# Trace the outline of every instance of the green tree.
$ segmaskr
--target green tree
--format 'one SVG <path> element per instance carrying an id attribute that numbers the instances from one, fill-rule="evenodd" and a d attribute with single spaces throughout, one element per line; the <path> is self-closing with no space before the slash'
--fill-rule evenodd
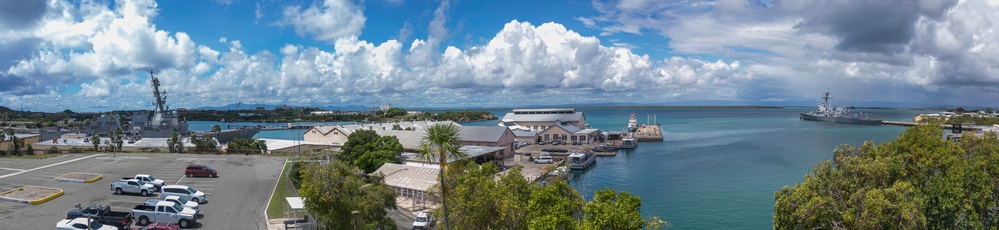
<path id="1" fill-rule="evenodd" d="M 818 163 L 802 182 L 791 187 L 786 186 L 775 193 L 775 200 L 773 221 L 775 228 L 845 228 L 868 229 L 874 228 L 897 229 L 963 229 L 996 228 L 999 224 L 999 183 L 999 142 L 993 133 L 983 139 L 966 134 L 959 143 L 942 139 L 943 130 L 931 125 L 920 125 L 906 130 L 895 140 L 878 145 L 868 142 L 859 148 L 845 145 L 835 150 L 833 159 Z"/>
<path id="2" fill-rule="evenodd" d="M 986 108 L 985 111 L 987 114 L 992 114 L 994 111 L 990 108 Z"/>
<path id="3" fill-rule="evenodd" d="M 0 143 L 5 142 L 7 137 L 6 130 L 0 130 Z M 0 151 L 0 156 L 5 155 L 7 154 L 4 151 Z M 1 106 L 0 106 L 1 109 L 3 107 Z"/>
<path id="4" fill-rule="evenodd" d="M 957 107 L 954 111 L 959 114 L 966 112 L 966 110 L 962 107 Z"/>
<path id="5" fill-rule="evenodd" d="M 347 141 L 341 150 L 340 159 L 360 168 L 366 173 L 371 173 L 378 169 L 382 164 L 386 163 L 395 162 L 397 158 L 404 150 L 401 144 L 395 136 L 380 136 L 372 130 L 359 130 L 350 134 Z"/>
<path id="6" fill-rule="evenodd" d="M 417 155 L 418 158 L 428 162 L 437 161 L 440 166 L 439 180 L 442 199 L 442 215 L 445 229 L 450 229 L 448 223 L 449 219 L 447 202 L 448 196 L 448 185 L 443 177 L 447 173 L 448 167 L 448 162 L 452 160 L 461 160 L 466 158 L 465 154 L 459 151 L 460 147 L 458 140 L 460 140 L 459 127 L 453 123 L 437 123 L 428 128 L 420 146 L 420 151 Z"/>
<path id="7" fill-rule="evenodd" d="M 211 132 L 221 132 L 221 128 L 220 125 L 216 125 L 218 124 L 211 126 Z"/>
<path id="8" fill-rule="evenodd" d="M 381 175 L 370 176 L 370 183 L 365 184 L 362 172 L 357 168 L 338 161 L 332 161 L 325 164 L 310 164 L 306 167 L 298 193 L 305 198 L 305 206 L 315 217 L 319 221 L 329 226 L 344 229 L 351 229 L 347 226 L 354 226 L 352 211 L 358 211 L 357 219 L 358 223 L 357 229 L 381 229 L 394 228 L 395 222 L 387 216 L 387 210 L 395 209 L 396 205 L 395 200 L 396 194 L 393 188 L 384 184 Z"/>
<path id="9" fill-rule="evenodd" d="M 578 222 L 582 220 L 584 203 L 582 196 L 564 180 L 554 180 L 543 186 L 533 186 L 531 192 L 527 207 L 529 218 L 528 223 L 529 229 L 577 229 Z"/>
<path id="10" fill-rule="evenodd" d="M 21 155 L 21 151 L 22 145 L 20 138 L 17 137 L 13 128 L 9 128 L 5 130 L 5 132 L 8 140 L 10 141 L 8 153 L 10 155 L 15 155 L 19 156 Z"/>
<path id="11" fill-rule="evenodd" d="M 190 137 L 192 142 L 195 146 L 195 152 L 200 153 L 206 153 L 217 152 L 216 144 L 217 142 L 211 134 L 204 134 L 200 136 L 194 135 Z"/>
<path id="12" fill-rule="evenodd" d="M 101 138 L 97 135 L 92 135 L 90 140 L 94 147 L 94 151 L 96 152 L 100 152 L 99 147 L 101 140 Z"/>
<path id="13" fill-rule="evenodd" d="M 406 115 L 407 113 L 407 111 L 403 109 L 399 108 L 391 108 L 386 111 L 384 116 L 390 118 L 392 118 Z"/>
<path id="14" fill-rule="evenodd" d="M 451 162 L 445 180 L 452 186 L 448 198 L 449 226 L 455 229 L 640 229 L 644 227 L 656 229 L 669 225 L 655 217 L 646 222 L 640 215 L 641 199 L 625 192 L 618 193 L 610 189 L 596 191 L 596 199 L 587 203 L 577 191 L 569 185 L 565 177 L 556 177 L 544 184 L 528 182 L 522 175 L 520 166 L 511 169 L 497 180 L 495 175 L 499 173 L 498 167 L 491 163 L 478 165 L 470 161 Z M 439 216 L 443 215 L 444 208 L 439 208 L 432 211 Z M 435 186 L 432 190 L 439 190 L 439 186 Z"/>
<path id="15" fill-rule="evenodd" d="M 643 229 L 647 223 L 640 214 L 641 199 L 638 197 L 626 192 L 622 192 L 618 193 L 611 189 L 607 189 L 595 191 L 595 195 L 592 201 L 588 202 L 584 208 L 586 215 L 583 224 L 585 229 Z"/>
<path id="16" fill-rule="evenodd" d="M 255 140 L 249 139 L 235 138 L 232 142 L 228 143 L 228 148 L 226 152 L 236 154 L 249 154 L 254 153 L 261 154 L 266 151 L 266 144 L 264 140 Z"/>
<path id="17" fill-rule="evenodd" d="M 179 137 L 178 133 L 177 132 L 173 132 L 168 140 L 168 148 L 171 153 L 182 153 L 184 147 L 182 141 Z"/>

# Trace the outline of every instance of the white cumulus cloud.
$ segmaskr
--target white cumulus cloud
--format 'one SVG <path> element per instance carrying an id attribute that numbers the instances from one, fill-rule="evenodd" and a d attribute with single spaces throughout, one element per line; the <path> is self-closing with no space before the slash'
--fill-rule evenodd
<path id="1" fill-rule="evenodd" d="M 282 21 L 279 24 L 292 26 L 297 34 L 305 36 L 310 35 L 319 40 L 330 41 L 340 37 L 355 36 L 359 35 L 364 27 L 366 19 L 363 13 L 363 9 L 349 0 L 324 0 L 321 5 L 315 4 L 304 9 L 302 6 L 291 6 L 284 8 Z"/>

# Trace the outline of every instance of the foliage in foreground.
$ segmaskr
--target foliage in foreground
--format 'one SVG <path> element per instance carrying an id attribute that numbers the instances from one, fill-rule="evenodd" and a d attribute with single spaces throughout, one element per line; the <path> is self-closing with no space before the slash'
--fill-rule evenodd
<path id="1" fill-rule="evenodd" d="M 234 154 L 246 154 L 244 155 L 253 154 L 261 154 L 266 152 L 267 148 L 266 141 L 264 140 L 256 140 L 250 139 L 234 138 L 233 141 L 228 144 L 227 153 Z"/>
<path id="2" fill-rule="evenodd" d="M 351 212 L 356 210 L 360 213 L 356 216 L 359 229 L 386 229 L 396 224 L 387 215 L 388 210 L 395 209 L 396 205 L 395 200 L 396 194 L 394 189 L 384 184 L 380 176 L 370 176 L 370 183 L 366 183 L 362 173 L 358 168 L 336 161 L 323 164 L 307 164 L 300 188 L 297 192 L 306 199 L 305 207 L 319 221 L 328 226 L 338 228 L 346 228 L 346 226 L 354 226 L 354 216 Z"/>
<path id="3" fill-rule="evenodd" d="M 578 192 L 564 180 L 554 180 L 544 185 L 530 182 L 523 178 L 520 167 L 513 169 L 496 181 L 494 175 L 500 171 L 493 163 L 481 164 L 452 164 L 453 170 L 448 171 L 446 178 L 453 186 L 449 197 L 447 197 L 450 228 L 455 229 L 640 229 L 644 228 L 657 229 L 668 225 L 656 217 L 646 220 L 640 214 L 641 201 L 639 197 L 623 192 L 617 192 L 611 189 L 598 190 L 593 201 L 585 202 Z M 436 216 L 441 216 L 443 210 L 439 208 L 433 211 Z"/>
<path id="4" fill-rule="evenodd" d="M 908 129 L 896 140 L 877 145 L 868 142 L 859 148 L 848 146 L 837 148 L 833 159 L 819 163 L 810 174 L 806 175 L 803 182 L 792 187 L 785 187 L 775 193 L 773 224 L 776 229 L 800 229 L 809 228 L 832 229 L 968 229 L 999 228 L 999 142 L 994 134 L 984 138 L 964 137 L 960 143 L 944 140 L 940 129 L 925 124 Z"/>
<path id="5" fill-rule="evenodd" d="M 348 135 L 348 140 L 344 145 L 341 151 L 339 158 L 361 169 L 366 173 L 370 173 L 375 171 L 385 163 L 394 163 L 396 159 L 404 150 L 401 144 L 395 136 L 379 136 L 374 130 L 358 130 Z"/>

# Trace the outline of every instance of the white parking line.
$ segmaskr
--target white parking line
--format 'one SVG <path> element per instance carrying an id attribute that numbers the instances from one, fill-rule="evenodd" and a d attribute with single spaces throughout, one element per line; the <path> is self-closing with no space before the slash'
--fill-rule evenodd
<path id="1" fill-rule="evenodd" d="M 18 169 L 8 168 L 0 167 L 0 169 L 14 171 L 26 171 L 23 169 Z"/>
<path id="2" fill-rule="evenodd" d="M 73 162 L 78 161 L 97 156 L 100 156 L 104 154 L 94 154 L 96 155 L 92 155 L 75 159 L 65 161 L 57 163 L 55 163 L 26 170 L 14 173 L 4 175 L 0 176 L 0 179 L 9 177 L 32 171 L 60 165 Z"/>

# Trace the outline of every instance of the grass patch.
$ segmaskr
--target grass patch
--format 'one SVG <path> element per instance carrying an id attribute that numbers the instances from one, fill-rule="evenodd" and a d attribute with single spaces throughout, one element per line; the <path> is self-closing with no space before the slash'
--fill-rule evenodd
<path id="1" fill-rule="evenodd" d="M 288 176 L 287 171 L 291 166 L 291 162 L 286 162 L 282 170 L 281 176 L 280 176 L 275 190 L 270 199 L 268 209 L 265 211 L 270 219 L 279 218 L 286 218 L 285 208 L 286 204 L 285 197 L 293 197 L 298 195 L 286 177 Z"/>
<path id="2" fill-rule="evenodd" d="M 0 158 L 21 159 L 44 159 L 54 157 L 61 155 L 62 154 L 38 154 L 34 155 L 13 156 L 10 155 L 0 156 Z"/>

